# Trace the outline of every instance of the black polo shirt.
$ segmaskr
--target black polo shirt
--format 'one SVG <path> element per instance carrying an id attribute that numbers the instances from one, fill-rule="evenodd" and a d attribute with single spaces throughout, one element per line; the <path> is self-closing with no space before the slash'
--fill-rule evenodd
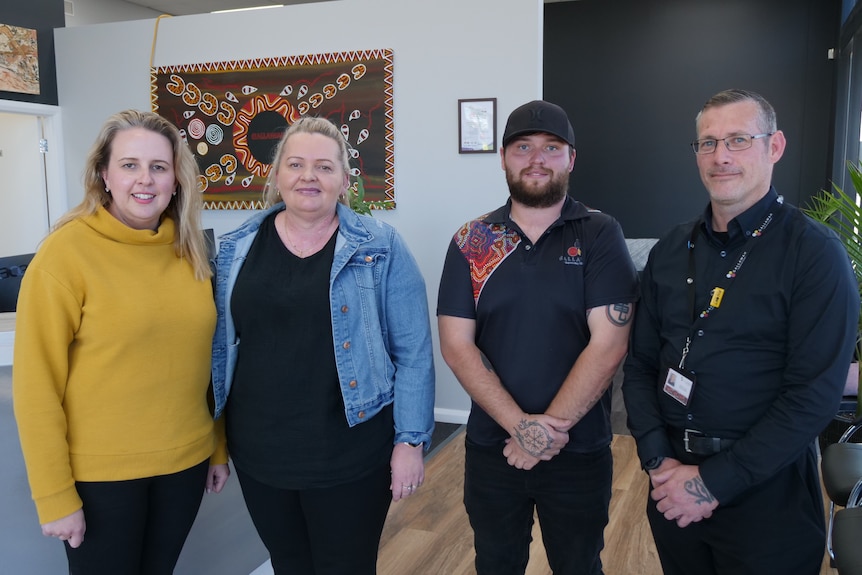
<path id="1" fill-rule="evenodd" d="M 673 455 L 672 442 L 681 440 L 675 430 L 691 428 L 715 437 L 738 440 L 732 447 L 701 462 L 699 471 L 709 489 L 723 505 L 748 488 L 772 476 L 776 471 L 799 458 L 837 410 L 853 350 L 860 305 L 855 278 L 847 253 L 833 232 L 781 201 L 773 188 L 761 201 L 730 222 L 726 239 L 712 230 L 710 209 L 698 220 L 674 228 L 654 246 L 645 269 L 623 386 L 629 426 L 637 442 L 641 460 Z M 692 339 L 684 367 L 695 372 L 696 381 L 687 407 L 662 391 L 667 365 L 678 366 L 687 336 Z M 693 326 L 692 316 L 709 309 L 712 289 L 723 284 L 734 268 L 733 281 L 727 287 L 719 306 Z M 694 306 L 690 305 L 688 277 L 693 279 Z M 739 269 L 739 259 L 747 249 L 747 256 Z M 694 230 L 693 251 L 688 248 Z"/>
<path id="2" fill-rule="evenodd" d="M 503 385 L 526 413 L 544 413 L 590 338 L 586 310 L 610 304 L 635 302 L 637 298 L 637 275 L 628 252 L 622 231 L 616 220 L 567 197 L 559 218 L 534 245 L 510 218 L 511 201 L 495 211 L 465 224 L 456 233 L 448 250 L 439 288 L 437 314 L 476 319 L 476 343 L 492 364 Z M 611 439 L 609 418 L 611 393 L 606 393 L 596 405 L 571 431 L 566 451 L 589 452 L 608 445 Z M 500 445 L 509 435 L 474 402 L 466 430 L 472 441 L 485 446 Z"/>

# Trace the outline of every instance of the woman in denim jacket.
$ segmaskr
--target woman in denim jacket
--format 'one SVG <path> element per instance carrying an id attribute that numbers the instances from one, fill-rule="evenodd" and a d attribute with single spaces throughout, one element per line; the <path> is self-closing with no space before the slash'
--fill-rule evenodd
<path id="1" fill-rule="evenodd" d="M 338 128 L 324 118 L 303 118 L 289 127 L 278 146 L 263 198 L 268 208 L 221 238 L 217 261 L 216 300 L 218 315 L 213 351 L 213 378 L 217 417 L 225 409 L 229 449 L 250 515 L 270 555 L 275 574 L 376 574 L 377 548 L 390 502 L 411 496 L 424 480 L 423 451 L 428 448 L 433 427 L 434 373 L 426 290 L 418 266 L 396 230 L 374 218 L 357 215 L 342 203 L 349 183 L 347 145 Z"/>

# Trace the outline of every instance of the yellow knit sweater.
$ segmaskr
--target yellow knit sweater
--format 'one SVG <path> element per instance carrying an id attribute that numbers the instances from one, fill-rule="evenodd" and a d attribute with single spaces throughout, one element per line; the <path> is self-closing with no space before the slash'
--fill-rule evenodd
<path id="1" fill-rule="evenodd" d="M 210 280 L 196 281 L 190 264 L 174 255 L 175 224 L 166 218 L 157 231 L 130 229 L 101 208 L 95 215 L 75 220 L 50 235 L 41 246 L 23 278 L 18 304 L 13 363 L 13 403 L 29 480 L 41 524 L 65 517 L 82 507 L 74 481 L 116 481 L 168 474 L 183 470 L 210 458 L 211 464 L 227 462 L 223 429 L 216 431 L 207 403 L 215 313 Z"/>

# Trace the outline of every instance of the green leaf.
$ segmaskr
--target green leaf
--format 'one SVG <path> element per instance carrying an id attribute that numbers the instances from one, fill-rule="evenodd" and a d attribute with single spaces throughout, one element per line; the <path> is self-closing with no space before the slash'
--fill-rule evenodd
<path id="1" fill-rule="evenodd" d="M 833 182 L 831 190 L 822 190 L 812 198 L 810 207 L 801 210 L 814 219 L 823 223 L 835 232 L 845 247 L 856 275 L 858 292 L 862 299 L 862 208 L 857 201 L 862 195 L 862 169 L 859 165 L 848 162 L 848 169 L 854 190 L 852 197 Z M 862 359 L 862 314 L 859 315 L 857 335 L 857 359 Z M 860 377 L 860 388 L 858 397 L 862 397 L 862 377 Z M 861 414 L 857 400 L 857 415 Z"/>

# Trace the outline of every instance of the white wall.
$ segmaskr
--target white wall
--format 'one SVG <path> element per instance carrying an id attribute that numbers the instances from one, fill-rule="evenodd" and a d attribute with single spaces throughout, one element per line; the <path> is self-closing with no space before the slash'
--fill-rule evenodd
<path id="1" fill-rule="evenodd" d="M 457 99 L 495 96 L 498 100 L 498 141 L 509 112 L 520 104 L 542 96 L 542 0 L 507 2 L 504 10 L 496 0 L 343 0 L 239 13 L 195 15 L 161 20 L 153 65 L 159 66 L 391 47 L 394 55 L 394 101 L 396 210 L 374 214 L 399 229 L 415 255 L 426 280 L 435 344 L 437 375 L 437 418 L 442 421 L 465 422 L 470 402 L 440 356 L 436 336 L 436 292 L 446 248 L 453 232 L 463 222 L 503 204 L 508 194 L 498 155 L 457 154 Z M 56 30 L 58 81 L 63 124 L 70 207 L 82 199 L 79 178 L 87 151 L 105 117 L 129 106 L 149 110 L 150 56 L 155 20 L 148 20 Z M 220 234 L 239 225 L 250 213 L 207 211 L 203 223 Z"/>
<path id="2" fill-rule="evenodd" d="M 66 14 L 65 25 L 69 27 L 120 21 L 148 19 L 157 17 L 162 13 L 158 11 L 120 0 L 71 0 L 73 6 L 72 15 Z"/>

